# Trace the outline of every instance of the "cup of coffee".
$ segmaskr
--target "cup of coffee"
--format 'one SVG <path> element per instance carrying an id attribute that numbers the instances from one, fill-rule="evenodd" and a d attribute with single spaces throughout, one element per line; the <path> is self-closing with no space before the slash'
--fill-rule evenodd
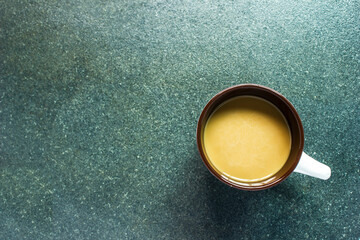
<path id="1" fill-rule="evenodd" d="M 294 171 L 326 180 L 331 176 L 331 168 L 315 160 L 303 152 L 304 140 L 304 133 L 300 117 L 291 103 L 283 96 L 274 90 L 264 86 L 252 84 L 244 84 L 228 88 L 215 95 L 207 104 L 200 115 L 197 127 L 197 144 L 200 155 L 206 166 L 213 175 L 223 182 L 233 187 L 245 190 L 260 190 L 269 188 L 278 184 L 284 180 Z"/>

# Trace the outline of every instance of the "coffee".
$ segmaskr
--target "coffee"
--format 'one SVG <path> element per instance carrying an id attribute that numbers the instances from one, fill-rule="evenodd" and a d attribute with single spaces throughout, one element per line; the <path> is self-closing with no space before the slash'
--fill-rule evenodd
<path id="1" fill-rule="evenodd" d="M 268 178 L 276 174 L 284 165 L 288 158 L 291 148 L 291 133 L 289 127 L 285 118 L 278 108 L 268 101 L 258 97 L 244 95 L 246 96 L 235 97 L 228 100 L 216 108 L 208 119 L 205 126 L 203 138 L 205 151 L 209 161 L 220 174 L 236 181 L 251 182 L 257 182 Z"/>

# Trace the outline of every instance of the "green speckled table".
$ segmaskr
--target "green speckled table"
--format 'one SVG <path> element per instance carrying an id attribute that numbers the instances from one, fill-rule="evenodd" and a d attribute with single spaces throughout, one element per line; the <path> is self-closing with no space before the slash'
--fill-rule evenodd
<path id="1" fill-rule="evenodd" d="M 224 1 L 166 1 L 24 0 L 2 0 L 0 7 L 0 239 L 275 239 L 360 239 L 360 234 L 360 26 L 360 1 Z M 278 186 L 259 192 L 247 192 L 231 188 L 214 178 L 205 167 L 197 152 L 195 134 L 197 120 L 203 107 L 212 96 L 224 88 L 240 83 L 258 83 L 279 91 L 293 103 L 302 119 L 305 133 L 305 152 L 332 168 L 332 178 L 324 181 L 295 173 Z"/>

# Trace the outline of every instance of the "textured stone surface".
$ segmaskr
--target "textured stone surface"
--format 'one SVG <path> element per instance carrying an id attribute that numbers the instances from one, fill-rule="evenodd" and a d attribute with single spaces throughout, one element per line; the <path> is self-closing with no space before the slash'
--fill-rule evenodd
<path id="1" fill-rule="evenodd" d="M 128 1 L 87 1 L 4 0 L 0 5 L 0 138 L 0 239 L 360 239 L 360 161 L 359 157 L 360 105 L 360 7 L 358 1 Z M 271 189 L 259 192 L 246 192 L 230 188 L 214 178 L 201 163 L 195 144 L 195 130 L 198 116 L 208 100 L 219 91 L 232 85 L 248 82 L 262 84 L 281 92 L 293 103 L 302 118 L 305 132 L 305 151 L 333 169 L 331 180 L 323 181 L 294 173 L 283 183 Z"/>

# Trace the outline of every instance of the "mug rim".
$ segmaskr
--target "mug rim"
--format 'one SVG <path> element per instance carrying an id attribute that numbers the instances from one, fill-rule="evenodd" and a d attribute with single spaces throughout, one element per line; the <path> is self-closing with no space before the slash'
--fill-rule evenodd
<path id="1" fill-rule="evenodd" d="M 276 91 L 268 87 L 262 85 L 256 84 L 239 84 L 227 88 L 219 92 L 210 99 L 205 106 L 202 111 L 199 118 L 197 125 L 197 130 L 196 134 L 197 138 L 197 147 L 203 162 L 210 172 L 218 179 L 224 183 L 232 187 L 243 190 L 254 191 L 267 189 L 272 187 L 278 184 L 283 181 L 293 172 L 297 165 L 299 161 L 303 151 L 304 143 L 304 133 L 302 123 L 300 118 L 294 106 L 283 95 Z M 251 186 L 243 185 L 238 185 L 226 178 L 220 174 L 211 166 L 210 161 L 206 156 L 205 152 L 202 146 L 202 129 L 204 120 L 209 110 L 218 99 L 225 94 L 242 88 L 246 88 L 255 89 L 267 92 L 275 96 L 283 101 L 286 105 L 292 114 L 295 118 L 297 126 L 300 131 L 300 141 L 298 149 L 299 149 L 295 159 L 288 170 L 281 176 L 273 181 L 266 183 L 263 185 L 255 185 Z M 205 125 L 207 120 L 205 119 Z"/>

